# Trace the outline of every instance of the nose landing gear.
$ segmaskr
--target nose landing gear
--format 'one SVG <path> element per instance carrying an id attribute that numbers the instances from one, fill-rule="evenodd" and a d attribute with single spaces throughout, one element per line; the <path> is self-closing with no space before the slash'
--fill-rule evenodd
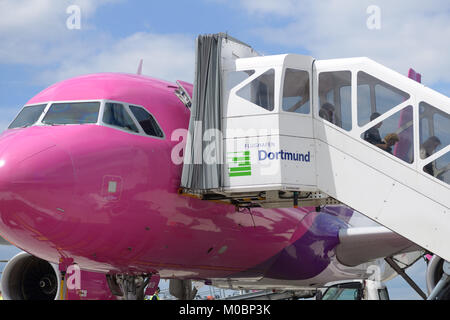
<path id="1" fill-rule="evenodd" d="M 117 275 L 108 275 L 107 278 L 109 287 L 111 291 L 114 295 L 123 297 L 124 300 L 144 300 L 145 294 L 145 290 L 151 279 L 153 280 L 152 274 L 148 275 L 130 275 L 121 274 Z"/>

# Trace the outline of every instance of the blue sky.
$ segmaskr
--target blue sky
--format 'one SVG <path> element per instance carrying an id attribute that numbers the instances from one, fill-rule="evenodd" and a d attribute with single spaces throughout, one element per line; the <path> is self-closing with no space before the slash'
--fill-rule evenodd
<path id="1" fill-rule="evenodd" d="M 450 4 L 445 0 L 434 0 L 424 3 L 418 0 L 379 1 L 335 0 L 322 1 L 300 0 L 196 0 L 192 1 L 86 0 L 1 0 L 0 8 L 0 130 L 4 129 L 24 103 L 35 94 L 55 82 L 81 74 L 105 71 L 135 72 L 140 58 L 144 58 L 144 74 L 173 81 L 178 79 L 192 81 L 194 70 L 194 41 L 197 34 L 225 32 L 251 45 L 262 54 L 292 53 L 309 54 L 319 59 L 360 56 L 367 56 L 403 74 L 407 73 L 409 67 L 413 67 L 423 74 L 423 83 L 450 96 L 449 22 Z M 67 29 L 66 22 L 70 16 L 65 9 L 74 4 L 80 8 L 80 29 Z M 367 28 L 367 22 L 371 15 L 366 12 L 370 4 L 379 7 L 380 29 Z"/>
<path id="2" fill-rule="evenodd" d="M 450 3 L 446 0 L 399 0 L 395 1 L 381 0 L 227 0 L 158 1 L 128 0 L 0 0 L 0 131 L 4 130 L 23 105 L 33 96 L 53 83 L 76 75 L 99 72 L 136 72 L 139 60 L 144 59 L 144 74 L 172 81 L 179 79 L 192 82 L 194 71 L 194 41 L 198 34 L 225 32 L 251 45 L 259 52 L 265 54 L 292 53 L 307 54 L 319 59 L 364 56 L 371 58 L 403 74 L 407 73 L 409 67 L 413 67 L 423 75 L 423 82 L 428 86 L 450 97 L 450 22 Z M 70 16 L 66 11 L 71 4 L 80 7 L 80 29 L 69 29 L 66 23 Z M 369 28 L 367 22 L 372 16 L 367 10 L 372 4 L 378 8 L 380 27 L 376 29 Z M 392 281 L 404 298 L 415 297 L 404 291 L 401 279 Z M 415 275 L 424 278 L 424 266 L 412 270 Z"/>

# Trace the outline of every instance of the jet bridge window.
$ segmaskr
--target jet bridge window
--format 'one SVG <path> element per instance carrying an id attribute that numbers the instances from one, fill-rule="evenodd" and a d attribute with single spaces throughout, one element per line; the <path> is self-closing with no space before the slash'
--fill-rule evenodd
<path id="1" fill-rule="evenodd" d="M 378 119 L 379 115 L 372 116 L 371 119 L 374 123 L 371 128 L 364 132 L 361 137 L 366 141 L 376 146 L 382 150 L 391 154 L 409 163 L 413 163 L 414 159 L 413 124 L 412 118 L 413 112 L 413 106 L 408 106 L 397 112 L 382 121 Z"/>
<path id="2" fill-rule="evenodd" d="M 421 158 L 425 159 L 450 144 L 450 115 L 424 102 L 420 102 L 419 106 L 420 128 L 419 126 L 421 150 Z"/>
<path id="3" fill-rule="evenodd" d="M 103 118 L 104 123 L 130 131 L 138 133 L 139 131 L 129 114 L 127 112 L 122 104 L 114 103 L 106 103 Z"/>
<path id="4" fill-rule="evenodd" d="M 429 174 L 434 176 L 438 179 L 448 184 L 450 184 L 450 152 L 447 152 L 442 156 L 438 158 L 434 161 L 429 164 L 426 165 L 423 169 L 423 171 Z"/>
<path id="5" fill-rule="evenodd" d="M 332 123 L 348 131 L 350 131 L 352 127 L 351 102 L 351 71 L 338 71 L 336 72 L 323 72 L 319 74 L 319 104 L 320 102 L 319 116 L 327 121 Z"/>
<path id="6" fill-rule="evenodd" d="M 435 153 L 446 147 L 450 144 L 450 115 L 424 102 L 419 103 L 419 112 L 420 124 L 419 128 L 420 142 L 420 155 L 421 159 L 426 159 Z M 450 152 L 447 152 L 442 156 L 424 166 L 423 171 L 447 183 L 450 183 Z"/>
<path id="7" fill-rule="evenodd" d="M 144 109 L 141 107 L 133 106 L 129 105 L 130 109 L 133 114 L 139 123 L 146 134 L 151 136 L 163 138 L 165 136 L 164 135 L 161 129 L 156 121 L 153 116 Z"/>
<path id="8" fill-rule="evenodd" d="M 309 114 L 310 110 L 310 94 L 309 77 L 309 73 L 305 71 L 287 68 L 285 72 L 283 91 L 282 109 L 288 112 L 292 112 L 304 114 Z"/>
<path id="9" fill-rule="evenodd" d="M 18 128 L 22 128 L 26 127 L 31 126 L 35 123 L 36 123 L 39 118 L 44 110 L 47 104 L 43 104 L 41 105 L 29 106 L 25 106 L 20 112 L 16 118 L 11 124 L 8 128 L 9 129 Z"/>
<path id="10" fill-rule="evenodd" d="M 247 79 L 255 73 L 255 71 L 253 70 L 246 70 L 242 71 L 236 71 L 228 72 L 226 78 L 226 83 L 225 87 L 227 92 L 228 92 L 239 84 L 246 80 Z"/>
<path id="11" fill-rule="evenodd" d="M 357 103 L 358 125 L 363 126 L 370 122 L 374 115 L 381 115 L 410 98 L 409 94 L 398 89 L 364 72 L 360 71 L 357 77 Z"/>
<path id="12" fill-rule="evenodd" d="M 239 90 L 236 94 L 240 97 L 249 101 L 269 111 L 274 111 L 274 99 L 275 77 L 275 69 L 270 69 L 264 73 Z"/>
<path id="13" fill-rule="evenodd" d="M 98 119 L 99 112 L 100 106 L 100 102 L 78 102 L 74 103 L 56 103 L 52 104 L 42 121 L 42 123 L 49 125 L 56 125 L 79 124 L 90 124 L 97 123 Z"/>

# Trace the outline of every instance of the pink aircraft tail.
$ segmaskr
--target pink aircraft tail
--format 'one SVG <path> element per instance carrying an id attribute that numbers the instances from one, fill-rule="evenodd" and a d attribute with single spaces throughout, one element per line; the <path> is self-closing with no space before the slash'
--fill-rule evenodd
<path id="1" fill-rule="evenodd" d="M 408 74 L 408 76 L 409 78 L 414 80 L 420 83 L 421 83 L 421 77 L 422 77 L 420 73 L 417 73 L 414 69 L 410 68 Z"/>

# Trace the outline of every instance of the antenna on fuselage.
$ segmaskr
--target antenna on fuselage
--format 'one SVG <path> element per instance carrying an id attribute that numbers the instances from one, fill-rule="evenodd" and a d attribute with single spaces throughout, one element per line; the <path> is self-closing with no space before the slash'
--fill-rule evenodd
<path id="1" fill-rule="evenodd" d="M 137 73 L 138 75 L 142 75 L 143 61 L 143 59 L 141 59 L 139 63 Z"/>

